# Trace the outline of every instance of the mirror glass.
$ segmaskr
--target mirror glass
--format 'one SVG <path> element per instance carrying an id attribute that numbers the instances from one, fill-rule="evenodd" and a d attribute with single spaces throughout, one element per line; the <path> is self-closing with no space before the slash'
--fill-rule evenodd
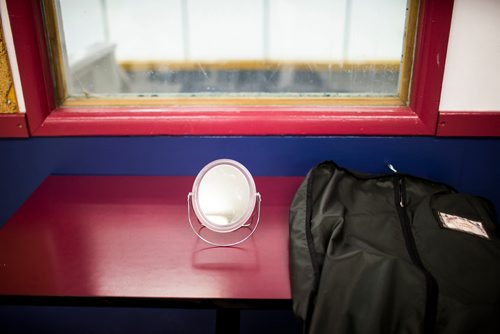
<path id="1" fill-rule="evenodd" d="M 211 168 L 202 178 L 198 188 L 198 200 L 199 208 L 204 217 L 211 223 L 217 226 L 224 227 L 229 227 L 241 220 L 248 210 L 251 201 L 251 190 L 246 177 L 239 169 L 233 166 L 222 164 Z"/>

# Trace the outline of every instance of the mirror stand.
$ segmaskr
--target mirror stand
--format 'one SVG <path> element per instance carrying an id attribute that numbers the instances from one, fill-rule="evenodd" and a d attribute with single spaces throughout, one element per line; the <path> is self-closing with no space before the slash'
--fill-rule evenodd
<path id="1" fill-rule="evenodd" d="M 255 195 L 258 203 L 257 210 L 257 220 L 253 228 L 250 233 L 241 239 L 235 242 L 224 243 L 220 243 L 212 241 L 202 236 L 200 232 L 196 230 L 196 229 L 193 225 L 191 218 L 191 203 L 193 194 L 190 192 L 187 197 L 188 209 L 188 220 L 192 230 L 200 239 L 209 244 L 215 246 L 222 247 L 226 247 L 235 246 L 242 243 L 248 239 L 253 235 L 256 230 L 258 226 L 260 221 L 261 201 L 262 201 L 260 193 L 257 192 Z M 253 224 L 249 223 L 246 223 L 241 226 L 248 228 Z M 208 227 L 201 223 L 198 218 L 198 223 L 203 227 Z"/>

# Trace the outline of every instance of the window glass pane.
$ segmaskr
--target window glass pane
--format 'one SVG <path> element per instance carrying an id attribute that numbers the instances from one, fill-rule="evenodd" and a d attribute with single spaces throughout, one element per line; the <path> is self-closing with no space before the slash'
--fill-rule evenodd
<path id="1" fill-rule="evenodd" d="M 175 97 L 210 96 L 354 96 L 399 96 L 407 7 L 407 0 L 131 0 L 54 0 L 55 17 L 47 16 L 47 20 L 55 21 L 61 49 L 59 64 L 66 95 L 70 97 L 98 97 L 171 96 Z"/>

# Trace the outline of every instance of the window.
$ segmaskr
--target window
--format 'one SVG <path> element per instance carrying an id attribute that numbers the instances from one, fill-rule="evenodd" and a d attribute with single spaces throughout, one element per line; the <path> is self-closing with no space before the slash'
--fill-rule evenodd
<path id="1" fill-rule="evenodd" d="M 396 0 L 238 0 L 149 0 L 139 1 L 105 0 L 80 1 L 76 0 L 45 1 L 46 23 L 50 37 L 60 105 L 164 104 L 297 104 L 406 105 L 413 50 L 418 1 Z"/>
<path id="2" fill-rule="evenodd" d="M 135 98 L 117 93 L 100 93 L 93 87 L 65 82 L 67 77 L 64 71 L 70 67 L 69 55 L 63 56 L 68 47 L 64 38 L 58 31 L 64 24 L 58 15 L 58 2 L 51 0 L 4 0 L 7 4 L 25 101 L 30 134 L 35 136 L 74 135 L 367 135 L 428 135 L 436 132 L 439 99 L 450 23 L 453 4 L 453 0 L 411 2 L 419 14 L 407 16 L 416 20 L 415 43 L 408 43 L 409 19 L 405 19 L 405 43 L 401 42 L 404 57 L 399 68 L 397 93 L 384 91 L 381 97 L 366 93 L 312 90 L 275 92 L 271 90 L 260 92 L 245 89 L 240 93 L 232 91 L 222 93 L 218 90 L 202 94 L 198 92 L 132 92 Z M 239 56 L 232 60 L 204 59 L 210 71 L 204 69 L 209 77 L 220 69 L 226 70 L 250 64 L 244 71 L 262 71 L 264 76 L 268 66 L 275 66 L 274 59 L 244 59 Z M 125 76 L 136 75 L 132 67 L 150 66 L 150 62 L 133 64 L 120 56 L 117 43 L 114 50 L 115 64 Z M 316 61 L 318 70 L 329 66 L 318 59 L 301 58 L 296 53 L 293 60 L 276 59 L 292 63 L 299 79 L 304 65 Z M 193 67 L 189 61 L 166 60 L 168 66 L 178 64 L 177 71 L 188 71 Z M 85 28 L 94 29 L 89 21 L 85 21 Z M 276 11 L 268 10 L 269 16 L 277 15 Z M 111 7 L 111 0 L 106 3 L 107 12 Z M 362 0 L 352 0 L 352 9 L 354 14 L 354 3 Z M 269 5 L 279 0 L 269 0 Z"/>

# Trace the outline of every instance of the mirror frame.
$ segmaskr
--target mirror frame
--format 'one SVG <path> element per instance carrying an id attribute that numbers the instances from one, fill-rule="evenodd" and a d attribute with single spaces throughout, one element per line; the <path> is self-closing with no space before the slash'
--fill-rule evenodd
<path id="1" fill-rule="evenodd" d="M 237 161 L 229 159 L 220 159 L 211 162 L 204 166 L 197 176 L 193 184 L 192 193 L 192 198 L 193 208 L 198 219 L 202 225 L 215 232 L 226 233 L 232 232 L 243 226 L 250 218 L 254 211 L 256 203 L 256 188 L 254 180 L 247 168 Z M 210 221 L 205 215 L 202 210 L 199 195 L 199 189 L 202 181 L 208 172 L 221 165 L 231 166 L 242 173 L 246 180 L 249 188 L 249 202 L 244 213 L 240 218 L 228 225 L 223 227 Z"/>

